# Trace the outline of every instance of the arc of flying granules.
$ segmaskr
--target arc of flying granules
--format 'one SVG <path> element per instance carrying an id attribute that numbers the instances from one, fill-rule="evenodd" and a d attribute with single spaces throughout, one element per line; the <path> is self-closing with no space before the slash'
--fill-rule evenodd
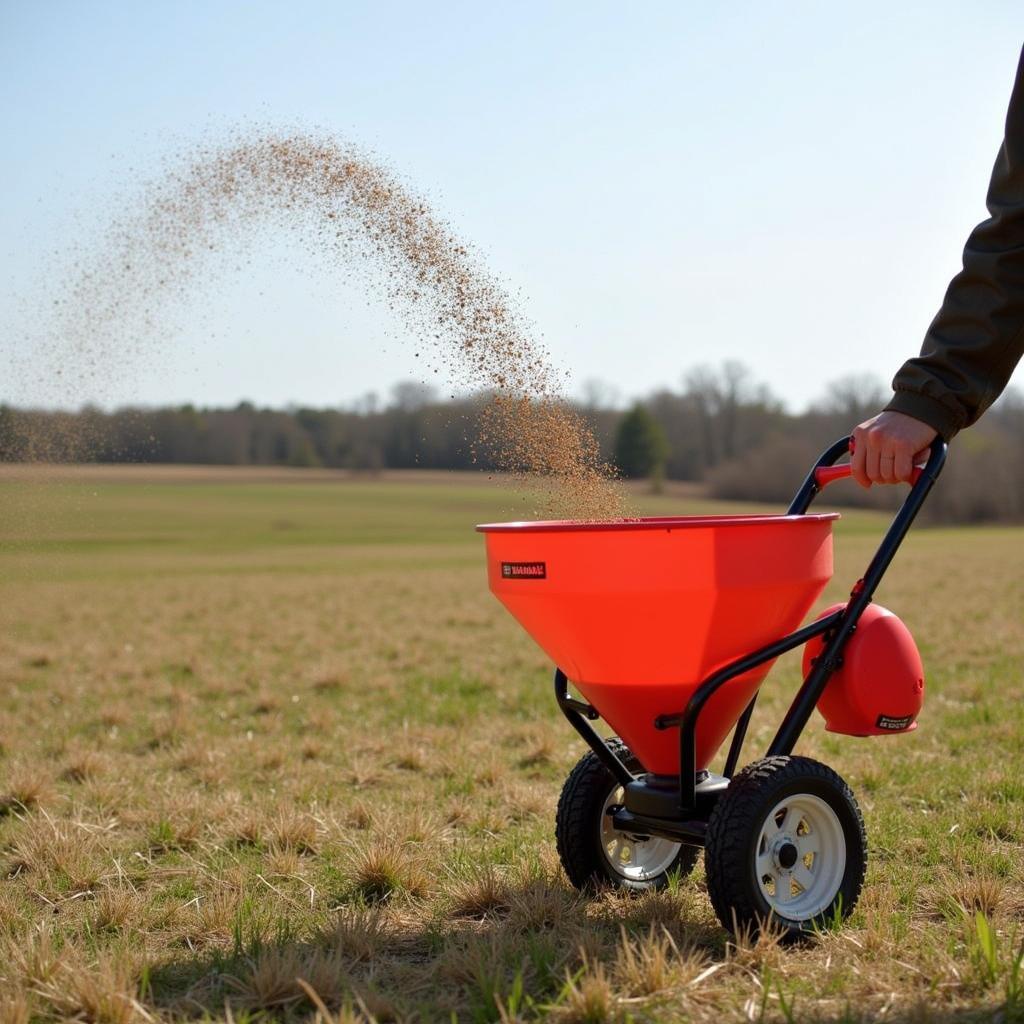
<path id="1" fill-rule="evenodd" d="M 248 132 L 193 152 L 147 188 L 139 202 L 116 220 L 103 247 L 90 255 L 90 265 L 72 287 L 61 332 L 71 343 L 98 351 L 92 363 L 94 376 L 134 342 L 128 333 L 155 324 L 158 304 L 187 294 L 205 253 L 221 250 L 260 223 L 303 228 L 316 243 L 318 257 L 341 269 L 352 260 L 362 261 L 382 284 L 389 302 L 425 351 L 430 370 L 445 377 L 453 387 L 493 393 L 475 443 L 502 469 L 540 492 L 541 514 L 580 519 L 614 518 L 622 514 L 622 498 L 589 425 L 563 400 L 560 378 L 546 349 L 536 341 L 519 309 L 464 243 L 387 169 L 337 139 L 299 132 L 281 134 Z"/>

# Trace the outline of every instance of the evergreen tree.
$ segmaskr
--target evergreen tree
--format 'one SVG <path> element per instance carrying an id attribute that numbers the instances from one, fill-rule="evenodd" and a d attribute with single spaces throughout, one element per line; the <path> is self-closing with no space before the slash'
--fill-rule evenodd
<path id="1" fill-rule="evenodd" d="M 623 418 L 617 430 L 615 448 L 615 463 L 623 476 L 633 478 L 656 477 L 664 472 L 664 466 L 669 454 L 669 447 L 663 430 L 643 405 L 637 403 Z"/>

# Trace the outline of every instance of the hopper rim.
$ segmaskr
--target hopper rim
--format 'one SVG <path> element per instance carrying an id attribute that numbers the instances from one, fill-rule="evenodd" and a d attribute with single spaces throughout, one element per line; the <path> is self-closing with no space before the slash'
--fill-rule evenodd
<path id="1" fill-rule="evenodd" d="M 806 524 L 837 520 L 841 517 L 839 512 L 830 512 L 800 515 L 780 514 L 755 514 L 632 518 L 628 519 L 595 521 L 577 520 L 523 521 L 478 524 L 475 528 L 478 533 L 550 533 L 573 532 L 626 532 L 648 530 L 671 530 L 681 529 L 792 524 L 802 523 Z"/>

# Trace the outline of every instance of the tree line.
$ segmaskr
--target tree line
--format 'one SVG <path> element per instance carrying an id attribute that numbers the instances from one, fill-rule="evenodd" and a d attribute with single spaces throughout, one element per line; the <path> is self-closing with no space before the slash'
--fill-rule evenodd
<path id="1" fill-rule="evenodd" d="M 0 462 L 28 460 L 314 466 L 370 471 L 388 468 L 493 469 L 490 453 L 475 446 L 478 418 L 490 400 L 486 394 L 443 401 L 427 386 L 401 383 L 384 402 L 370 396 L 349 409 L 268 409 L 244 402 L 232 408 L 129 408 L 108 412 L 88 407 L 75 413 L 0 407 Z M 885 405 L 887 390 L 871 376 L 847 377 L 829 384 L 819 402 L 795 415 L 740 363 L 728 362 L 716 367 L 699 367 L 684 375 L 677 387 L 658 390 L 626 410 L 615 407 L 593 386 L 577 407 L 592 426 L 605 456 L 626 475 L 705 483 L 712 496 L 785 504 L 820 450 Z M 926 509 L 930 519 L 950 522 L 1024 521 L 1024 398 L 1011 391 L 976 426 L 958 436 L 946 470 Z M 897 497 L 896 488 L 874 488 L 870 493 L 844 484 L 829 499 L 846 503 L 890 506 Z"/>

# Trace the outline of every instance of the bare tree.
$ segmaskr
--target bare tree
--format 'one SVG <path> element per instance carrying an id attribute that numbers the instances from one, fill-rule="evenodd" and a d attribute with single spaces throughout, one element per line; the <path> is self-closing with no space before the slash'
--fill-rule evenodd
<path id="1" fill-rule="evenodd" d="M 736 457 L 753 443 L 783 416 L 782 406 L 766 387 L 755 382 L 746 366 L 737 361 L 727 360 L 717 369 L 707 366 L 698 366 L 684 377 L 684 396 L 691 402 L 700 423 L 705 467 L 710 468 Z"/>
<path id="2" fill-rule="evenodd" d="M 887 400 L 887 393 L 878 377 L 872 374 L 863 373 L 848 375 L 831 382 L 827 386 L 826 394 L 813 406 L 815 410 L 829 415 L 838 414 L 857 422 L 881 410 Z"/>
<path id="3" fill-rule="evenodd" d="M 581 388 L 581 406 L 588 411 L 601 411 L 611 409 L 620 405 L 622 397 L 622 391 L 611 383 L 595 378 L 587 378 Z"/>
<path id="4" fill-rule="evenodd" d="M 435 403 L 437 399 L 437 391 L 432 387 L 424 383 L 413 381 L 408 381 L 395 384 L 391 390 L 391 407 L 404 411 L 414 411 Z"/>

